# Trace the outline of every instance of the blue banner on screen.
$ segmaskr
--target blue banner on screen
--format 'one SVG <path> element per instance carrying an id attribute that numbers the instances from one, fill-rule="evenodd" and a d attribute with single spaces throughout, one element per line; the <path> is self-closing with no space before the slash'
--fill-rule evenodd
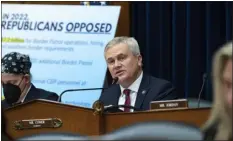
<path id="1" fill-rule="evenodd" d="M 32 5 L 2 4 L 2 55 L 14 51 L 30 55 L 32 63 L 31 73 L 32 75 L 32 82 L 36 87 L 55 92 L 58 94 L 67 89 L 77 89 L 103 87 L 107 67 L 104 58 L 104 48 L 108 41 L 114 38 L 120 11 L 120 6 L 89 6 L 37 5 Z M 92 103 L 99 98 L 101 91 L 74 92 L 71 94 L 65 94 L 61 102 L 87 107 L 91 107 Z"/>

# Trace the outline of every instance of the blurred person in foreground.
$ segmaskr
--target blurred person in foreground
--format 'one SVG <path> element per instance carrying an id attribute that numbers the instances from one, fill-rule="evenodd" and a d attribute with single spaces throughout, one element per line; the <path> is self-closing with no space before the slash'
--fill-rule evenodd
<path id="1" fill-rule="evenodd" d="M 219 49 L 214 56 L 213 61 L 213 68 L 212 72 L 213 84 L 214 100 L 213 105 L 209 119 L 203 127 L 203 130 L 205 134 L 205 140 L 232 140 L 232 42 L 229 42 Z"/>
<path id="2" fill-rule="evenodd" d="M 1 59 L 1 74 L 2 78 L 1 82 L 5 99 L 3 100 L 2 101 L 2 108 L 5 109 L 10 107 L 14 105 L 14 104 L 18 104 L 37 99 L 57 100 L 59 96 L 55 93 L 36 88 L 31 82 L 31 75 L 30 70 L 32 65 L 30 59 L 31 58 L 27 55 L 16 52 L 12 52 L 7 54 Z"/>
<path id="3" fill-rule="evenodd" d="M 107 44 L 105 48 L 104 54 L 107 65 L 113 79 L 117 78 L 117 84 L 112 85 L 106 90 L 100 96 L 99 100 L 103 102 L 105 106 L 111 105 L 115 106 L 119 105 L 123 105 L 135 107 L 137 111 L 150 110 L 150 102 L 154 101 L 165 100 L 169 100 L 178 99 L 175 87 L 169 81 L 162 79 L 154 77 L 143 72 L 142 65 L 142 57 L 140 53 L 139 45 L 135 39 L 131 37 L 116 37 Z M 135 110 L 128 108 L 119 108 L 125 112 L 132 112 Z"/>

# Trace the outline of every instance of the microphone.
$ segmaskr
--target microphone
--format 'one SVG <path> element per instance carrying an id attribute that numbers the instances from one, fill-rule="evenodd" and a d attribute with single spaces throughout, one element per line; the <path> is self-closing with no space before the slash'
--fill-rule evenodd
<path id="1" fill-rule="evenodd" d="M 207 74 L 205 72 L 203 75 L 203 79 L 201 89 L 198 95 L 198 104 L 197 106 L 199 109 L 200 105 L 200 101 L 202 92 L 207 78 Z"/>
<path id="2" fill-rule="evenodd" d="M 109 106 L 104 106 L 104 113 L 112 113 L 121 112 L 125 112 L 118 108 L 127 108 L 135 110 L 133 111 L 138 110 L 136 111 L 140 110 L 136 108 L 136 107 L 124 105 L 107 105 Z"/>
<path id="3" fill-rule="evenodd" d="M 67 92 L 80 91 L 94 90 L 103 90 L 108 88 L 88 88 L 86 89 L 72 89 L 64 90 L 60 95 L 57 101 L 60 102 L 61 102 L 61 97 Z M 114 78 L 113 77 L 113 81 L 112 84 L 116 84 L 118 81 L 118 77 Z"/>
<path id="4" fill-rule="evenodd" d="M 125 112 L 120 109 L 118 108 L 127 108 L 131 109 L 138 110 L 138 109 L 132 106 L 122 105 L 107 105 L 109 106 L 104 106 L 104 113 L 107 113 L 105 112 L 110 113 L 123 112 Z M 119 78 L 118 77 L 114 77 L 116 78 L 113 78 L 112 85 L 116 84 L 118 82 Z M 96 100 L 98 101 L 95 101 L 95 103 L 102 103 L 103 104 L 100 100 Z"/>
<path id="5" fill-rule="evenodd" d="M 60 95 L 57 101 L 60 102 L 61 102 L 61 97 L 67 92 L 79 91 L 83 91 L 94 90 L 103 90 L 108 88 L 87 88 L 85 89 L 72 89 L 64 90 Z"/>
<path id="6" fill-rule="evenodd" d="M 118 81 L 118 77 L 114 78 L 113 77 L 112 85 L 117 83 Z"/>

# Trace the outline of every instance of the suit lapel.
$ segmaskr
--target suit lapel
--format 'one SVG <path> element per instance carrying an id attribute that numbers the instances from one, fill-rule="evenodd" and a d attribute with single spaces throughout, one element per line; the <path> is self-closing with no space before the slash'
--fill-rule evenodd
<path id="1" fill-rule="evenodd" d="M 147 93 L 148 93 L 150 86 L 149 88 L 150 82 L 150 78 L 145 74 L 143 74 L 143 77 L 138 91 L 136 100 L 135 104 L 135 108 L 140 109 L 141 106 Z"/>
<path id="2" fill-rule="evenodd" d="M 114 97 L 114 105 L 118 105 L 119 99 L 119 98 L 121 94 L 120 86 L 118 85 L 117 85 L 114 92 L 115 92 Z"/>
<path id="3" fill-rule="evenodd" d="M 113 88 L 113 90 L 111 90 L 111 97 L 109 103 L 114 105 L 118 105 L 119 98 L 121 94 L 120 87 L 117 83 L 116 85 L 112 86 Z"/>

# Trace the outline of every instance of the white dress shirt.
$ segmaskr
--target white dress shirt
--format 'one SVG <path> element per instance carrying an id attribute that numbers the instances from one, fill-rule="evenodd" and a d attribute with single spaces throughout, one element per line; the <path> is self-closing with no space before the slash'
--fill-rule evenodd
<path id="1" fill-rule="evenodd" d="M 130 89 L 130 98 L 131 106 L 135 106 L 135 104 L 137 96 L 138 90 L 140 86 L 140 84 L 142 80 L 143 72 L 141 72 L 141 74 L 139 76 L 127 89 Z M 124 105 L 125 103 L 126 97 L 124 93 L 123 94 L 124 89 L 125 89 L 127 88 L 123 88 L 120 84 L 121 94 L 119 98 L 118 105 Z M 131 109 L 130 108 L 130 112 L 132 112 L 135 110 Z M 124 111 L 124 108 L 120 108 L 120 109 Z"/>

